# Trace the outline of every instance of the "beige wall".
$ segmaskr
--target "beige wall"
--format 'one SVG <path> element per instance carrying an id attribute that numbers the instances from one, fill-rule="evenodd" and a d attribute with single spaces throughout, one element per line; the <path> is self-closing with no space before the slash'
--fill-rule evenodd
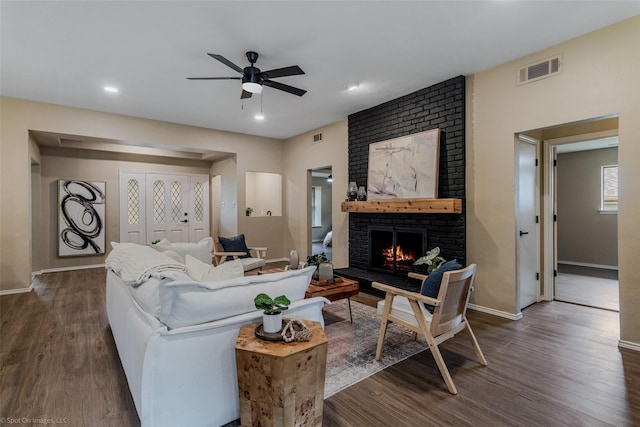
<path id="1" fill-rule="evenodd" d="M 600 214 L 601 184 L 601 166 L 617 164 L 617 148 L 607 148 L 594 150 L 557 154 L 557 209 L 558 219 L 557 223 L 558 235 L 557 241 L 558 261 L 563 261 L 611 266 L 618 266 L 617 230 L 617 214 Z"/>
<path id="2" fill-rule="evenodd" d="M 161 173 L 194 174 L 201 174 L 208 175 L 209 169 L 203 162 L 189 161 L 179 163 L 200 163 L 200 166 L 183 166 L 146 162 L 123 161 L 115 159 L 105 158 L 99 153 L 82 153 L 77 150 L 52 150 L 45 147 L 42 151 L 41 188 L 41 199 L 42 213 L 41 235 L 38 239 L 39 247 L 40 263 L 43 269 L 102 264 L 111 249 L 109 242 L 120 240 L 119 201 L 119 170 Z M 107 200 L 105 215 L 105 255 L 57 258 L 58 194 L 57 179 L 75 179 L 93 181 L 102 181 L 106 183 L 105 187 Z M 38 263 L 34 256 L 33 264 Z"/>
<path id="3" fill-rule="evenodd" d="M 640 202 L 637 184 L 640 180 L 640 113 L 640 79 L 636 78 L 640 65 L 640 55 L 634 55 L 640 35 L 640 20 L 639 16 L 486 71 L 478 73 L 470 78 L 468 103 L 471 113 L 467 117 L 467 216 L 468 230 L 467 239 L 468 261 L 477 263 L 479 267 L 473 300 L 476 304 L 516 314 L 516 304 L 514 134 L 529 129 L 536 129 L 619 113 L 620 205 L 618 219 L 618 239 L 620 294 L 620 331 L 622 340 L 640 344 L 640 316 L 636 308 L 640 305 L 640 271 L 635 266 L 640 247 Z M 536 82 L 519 86 L 515 85 L 517 68 L 556 54 L 562 54 L 562 74 Z"/>
<path id="4" fill-rule="evenodd" d="M 348 214 L 341 212 L 340 207 L 346 196 L 348 176 L 348 131 L 347 120 L 343 120 L 319 129 L 313 130 L 285 141 L 284 182 L 285 215 L 288 219 L 285 231 L 285 244 L 288 250 L 296 248 L 302 261 L 306 259 L 311 242 L 310 221 L 310 199 L 309 192 L 311 185 L 311 179 L 308 170 L 322 167 L 331 166 L 333 178 L 332 191 L 333 263 L 335 268 L 348 267 Z M 317 133 L 322 133 L 322 141 L 314 143 L 312 136 Z"/>
<path id="5" fill-rule="evenodd" d="M 29 130 L 35 130 L 116 140 L 132 141 L 145 145 L 159 145 L 185 147 L 236 153 L 236 169 L 233 174 L 237 180 L 238 198 L 244 200 L 244 174 L 246 170 L 281 173 L 282 167 L 283 143 L 279 140 L 142 119 L 3 97 L 0 100 L 0 237 L 0 290 L 20 290 L 30 287 L 32 267 L 30 242 L 32 231 L 29 217 L 30 203 L 30 178 L 31 172 Z M 282 246 L 280 240 L 273 241 L 274 247 Z M 239 229 L 243 224 L 243 218 L 239 218 Z M 258 244 L 273 245 L 261 240 Z M 244 205 L 240 207 L 244 217 Z"/>

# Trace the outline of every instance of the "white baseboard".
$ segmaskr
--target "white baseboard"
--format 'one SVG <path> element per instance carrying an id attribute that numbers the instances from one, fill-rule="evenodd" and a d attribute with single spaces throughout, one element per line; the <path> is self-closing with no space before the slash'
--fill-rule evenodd
<path id="1" fill-rule="evenodd" d="M 45 269 L 40 270 L 40 274 L 58 272 L 70 271 L 87 269 L 100 268 L 105 268 L 105 264 L 96 264 L 96 265 L 74 266 L 64 267 Z"/>
<path id="2" fill-rule="evenodd" d="M 474 310 L 486 313 L 500 317 L 506 318 L 510 320 L 519 320 L 523 317 L 521 312 L 514 314 L 490 308 L 469 303 L 467 308 Z"/>
<path id="3" fill-rule="evenodd" d="M 33 285 L 31 285 L 27 288 L 12 289 L 6 290 L 1 290 L 0 292 L 0 296 L 18 294 L 31 292 L 33 289 Z"/>
<path id="4" fill-rule="evenodd" d="M 628 341 L 623 340 L 619 340 L 618 343 L 618 347 L 623 348 L 624 348 L 636 351 L 640 351 L 640 344 Z"/>
<path id="5" fill-rule="evenodd" d="M 558 260 L 557 263 L 560 264 L 579 266 L 587 267 L 604 269 L 613 270 L 618 270 L 618 266 L 605 265 L 597 264 L 587 263 L 568 261 L 562 261 Z"/>

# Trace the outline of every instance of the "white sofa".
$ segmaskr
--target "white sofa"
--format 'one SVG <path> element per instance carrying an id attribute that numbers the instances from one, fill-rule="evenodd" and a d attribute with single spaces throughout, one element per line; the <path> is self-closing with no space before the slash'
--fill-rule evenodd
<path id="1" fill-rule="evenodd" d="M 284 316 L 323 322 L 322 307 L 327 300 L 323 298 L 304 299 L 304 293 L 309 283 L 314 268 L 255 276 L 249 276 L 213 282 L 196 282 L 178 268 L 165 270 L 154 268 L 153 273 L 139 284 L 122 278 L 127 276 L 107 258 L 106 307 L 108 318 L 128 383 L 142 426 L 219 426 L 239 418 L 239 403 L 235 357 L 235 344 L 240 327 L 262 320 L 262 312 L 254 309 L 253 298 L 262 291 L 273 297 L 285 294 L 293 301 Z"/>

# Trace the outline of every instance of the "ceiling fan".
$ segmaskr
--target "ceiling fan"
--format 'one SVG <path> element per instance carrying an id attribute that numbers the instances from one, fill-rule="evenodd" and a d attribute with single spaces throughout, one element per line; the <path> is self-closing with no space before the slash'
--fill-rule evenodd
<path id="1" fill-rule="evenodd" d="M 270 80 L 274 78 L 305 74 L 303 70 L 297 65 L 265 71 L 262 71 L 254 65 L 258 58 L 258 53 L 249 50 L 246 55 L 251 65 L 243 69 L 230 61 L 221 55 L 208 53 L 209 56 L 217 60 L 243 75 L 240 77 L 188 77 L 189 80 L 242 80 L 242 88 L 241 99 L 250 98 L 253 93 L 261 93 L 263 85 L 299 96 L 302 96 L 308 91 Z"/>

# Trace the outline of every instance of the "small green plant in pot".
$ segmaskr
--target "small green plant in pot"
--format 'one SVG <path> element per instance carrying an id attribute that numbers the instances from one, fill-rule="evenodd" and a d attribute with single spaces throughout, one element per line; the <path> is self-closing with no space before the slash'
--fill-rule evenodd
<path id="1" fill-rule="evenodd" d="M 282 311 L 287 309 L 291 302 L 284 294 L 273 299 L 263 292 L 255 297 L 254 302 L 256 309 L 263 310 L 263 330 L 267 333 L 278 333 L 282 328 Z"/>
<path id="2" fill-rule="evenodd" d="M 427 252 L 426 255 L 417 259 L 414 263 L 415 266 L 426 265 L 427 273 L 428 275 L 446 261 L 443 257 L 439 256 L 440 252 L 440 247 L 436 247 Z"/>

